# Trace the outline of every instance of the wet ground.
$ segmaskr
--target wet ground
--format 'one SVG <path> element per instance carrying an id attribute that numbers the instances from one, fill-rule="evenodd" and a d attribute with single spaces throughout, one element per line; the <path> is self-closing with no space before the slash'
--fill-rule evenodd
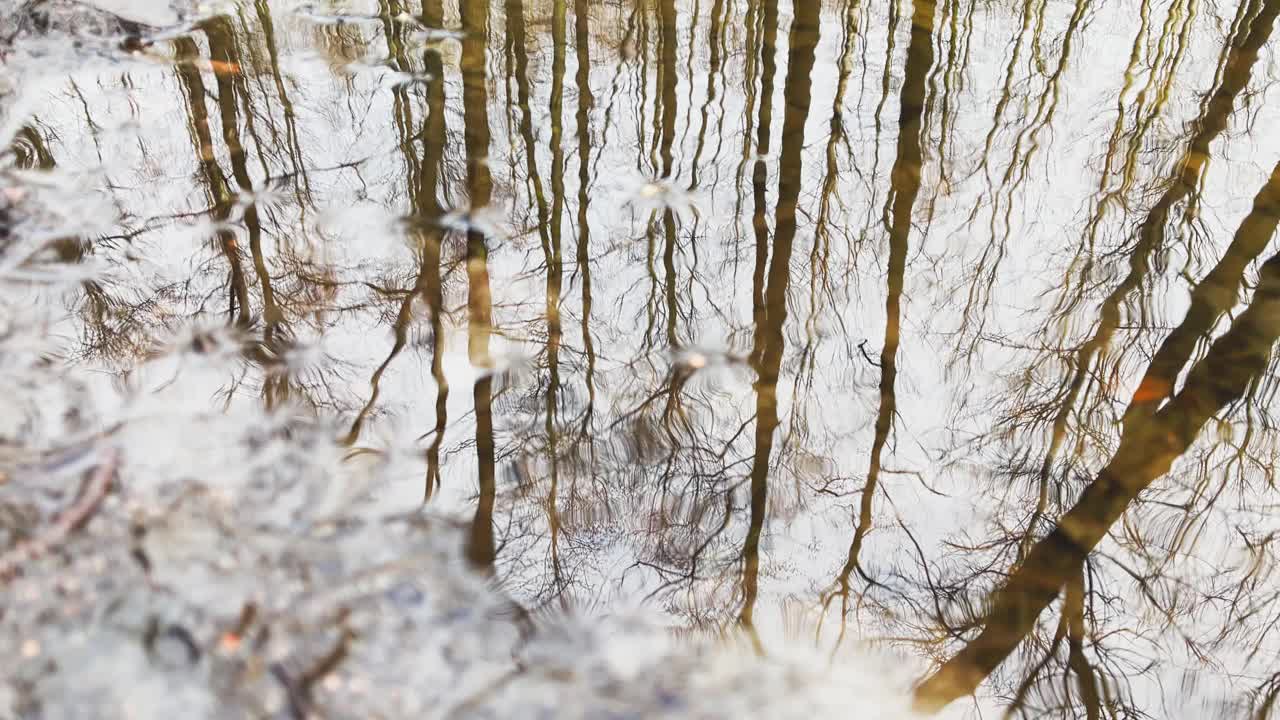
<path id="1" fill-rule="evenodd" d="M 652 606 L 674 627 L 705 635 L 740 627 L 765 654 L 778 639 L 888 646 L 921 660 L 918 706 L 1043 717 L 1268 717 L 1280 694 L 1276 369 L 1271 350 L 1280 331 L 1280 147 L 1275 28 L 1280 0 L 1025 0 L 616 0 L 256 2 L 205 6 L 197 18 L 143 3 L 103 2 L 80 26 L 27 2 L 12 33 L 79 43 L 73 55 L 48 46 L 46 72 L 8 79 L 11 102 L 0 120 L 4 173 L 58 186 L 85 225 L 59 252 L 105 271 L 68 299 L 70 356 L 120 385 L 162 387 L 140 364 L 181 331 L 199 352 L 216 342 L 183 328 L 233 328 L 235 363 L 191 403 L 299 407 L 336 423 L 349 455 L 399 452 L 403 474 L 393 502 L 427 503 L 467 519 L 467 555 L 527 608 Z"/>

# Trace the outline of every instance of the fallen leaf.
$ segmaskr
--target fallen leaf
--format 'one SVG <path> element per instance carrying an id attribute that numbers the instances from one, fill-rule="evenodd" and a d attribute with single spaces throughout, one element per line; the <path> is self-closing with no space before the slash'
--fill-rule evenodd
<path id="1" fill-rule="evenodd" d="M 1159 377 L 1146 377 L 1141 383 L 1134 393 L 1133 398 L 1133 403 L 1146 403 L 1159 400 L 1167 396 L 1173 388 L 1172 383 L 1166 379 Z"/>
<path id="2" fill-rule="evenodd" d="M 236 63 L 212 60 L 208 62 L 211 69 L 216 75 L 236 75 L 241 74 L 241 67 Z"/>
<path id="3" fill-rule="evenodd" d="M 219 643 L 220 650 L 226 653 L 233 653 L 241 646 L 241 637 L 237 634 L 233 632 L 226 632 L 221 637 Z"/>

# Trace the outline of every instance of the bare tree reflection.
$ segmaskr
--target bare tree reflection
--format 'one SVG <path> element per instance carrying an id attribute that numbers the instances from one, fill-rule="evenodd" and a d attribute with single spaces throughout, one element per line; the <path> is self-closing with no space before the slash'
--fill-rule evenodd
<path id="1" fill-rule="evenodd" d="M 1280 0 L 1250 0 L 1225 8 L 1190 0 L 1101 2 L 658 0 L 651 2 L 382 0 L 334 7 L 328 16 L 269 0 L 247 0 L 166 34 L 133 40 L 127 72 L 79 71 L 11 124 L 0 179 L 100 174 L 98 193 L 120 212 L 110 231 L 50 246 L 64 260 L 109 268 L 70 297 L 76 362 L 118 371 L 155 358 L 160 341 L 191 321 L 235 347 L 217 373 L 216 402 L 306 408 L 341 423 L 351 460 L 375 452 L 403 462 L 416 498 L 469 515 L 468 559 L 530 607 L 635 601 L 661 608 L 682 631 L 745 630 L 766 653 L 775 624 L 838 623 L 835 642 L 875 641 L 941 664 L 918 692 L 927 709 L 973 691 L 1020 715 L 1115 717 L 1152 715 L 1141 700 L 1184 668 L 1189 681 L 1238 679 L 1253 713 L 1271 712 L 1280 684 L 1264 667 L 1275 647 L 1274 534 L 1266 500 L 1280 448 L 1272 406 L 1280 385 L 1268 360 L 1280 260 L 1270 259 L 1280 175 L 1245 182 L 1272 164 L 1265 66 Z"/>
<path id="2" fill-rule="evenodd" d="M 921 708 L 936 709 L 974 690 L 1033 629 L 1039 616 L 1069 579 L 1079 574 L 1087 557 L 1140 493 L 1169 470 L 1176 459 L 1186 451 L 1211 417 L 1241 398 L 1270 361 L 1272 344 L 1280 334 L 1275 308 L 1280 307 L 1280 256 L 1275 256 L 1262 266 L 1262 277 L 1249 307 L 1189 370 L 1182 389 L 1175 394 L 1171 380 L 1162 374 L 1175 364 L 1179 371 L 1191 358 L 1191 350 L 1203 335 L 1206 315 L 1218 316 L 1234 303 L 1237 284 L 1220 277 L 1242 269 L 1250 249 L 1264 247 L 1280 219 L 1280 165 L 1239 230 L 1229 254 L 1215 271 L 1186 320 L 1167 337 L 1157 354 L 1163 360 L 1159 368 L 1152 362 L 1126 415 L 1125 427 L 1116 452 L 1044 538 L 1034 543 L 993 596 L 981 620 L 982 631 L 916 690 Z"/>
<path id="3" fill-rule="evenodd" d="M 476 451 L 479 470 L 479 495 L 467 550 L 468 559 L 479 567 L 492 568 L 495 557 L 493 516 L 496 497 L 494 432 L 492 414 L 493 376 L 491 372 L 490 342 L 493 326 L 486 237 L 482 230 L 473 227 L 467 230 L 466 258 L 468 281 L 468 352 L 471 363 L 484 374 L 476 382 L 473 391 L 476 421 Z M 462 63 L 465 143 L 468 162 L 468 192 L 472 212 L 489 206 L 492 190 L 489 162 L 490 140 L 487 77 L 488 3 L 468 0 L 462 5 L 463 49 Z"/>
<path id="4" fill-rule="evenodd" d="M 743 550 L 743 605 L 738 621 L 748 629 L 752 630 L 760 566 L 760 541 L 764 528 L 769 492 L 768 478 L 775 433 L 779 425 L 777 387 L 785 346 L 784 328 L 786 321 L 791 258 L 797 230 L 797 206 L 803 181 L 802 150 L 811 101 L 811 83 L 816 47 L 819 41 L 820 0 L 799 0 L 789 37 L 787 72 L 784 89 L 785 106 L 779 169 L 778 197 L 767 284 L 763 293 L 763 317 L 757 320 L 759 346 L 753 350 L 756 400 L 755 450 L 750 471 L 750 522 Z M 766 0 L 766 54 L 776 35 L 768 23 L 776 23 L 777 4 Z M 772 57 L 766 60 L 766 76 L 772 72 Z M 762 178 L 765 170 L 757 165 L 756 179 Z M 767 133 L 768 119 L 762 116 L 761 126 Z"/>
<path id="5" fill-rule="evenodd" d="M 897 155 L 891 174 L 891 191 L 892 203 L 888 230 L 890 251 L 889 255 L 884 342 L 878 364 L 880 369 L 879 404 L 866 482 L 861 492 L 860 506 L 846 561 L 837 579 L 842 600 L 842 616 L 847 610 L 852 575 L 856 571 L 868 582 L 876 582 L 860 568 L 860 555 L 864 540 L 871 528 L 874 502 L 877 495 L 885 451 L 897 411 L 896 390 L 902 297 L 904 290 L 907 257 L 915 202 L 920 189 L 923 160 L 921 149 L 921 135 L 924 122 L 926 79 L 934 62 L 933 35 L 936 4 L 928 0 L 918 0 L 913 6 L 912 28 L 901 98 Z"/>

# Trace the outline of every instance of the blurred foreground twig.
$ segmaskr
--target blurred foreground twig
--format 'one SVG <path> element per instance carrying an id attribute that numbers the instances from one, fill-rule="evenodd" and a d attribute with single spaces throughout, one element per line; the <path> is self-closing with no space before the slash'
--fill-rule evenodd
<path id="1" fill-rule="evenodd" d="M 61 513 L 53 523 L 34 537 L 18 544 L 0 557 L 0 582 L 10 580 L 27 563 L 44 555 L 64 541 L 74 531 L 84 525 L 108 493 L 118 462 L 118 456 L 116 450 L 106 450 L 98 466 L 83 487 L 77 499 Z"/>

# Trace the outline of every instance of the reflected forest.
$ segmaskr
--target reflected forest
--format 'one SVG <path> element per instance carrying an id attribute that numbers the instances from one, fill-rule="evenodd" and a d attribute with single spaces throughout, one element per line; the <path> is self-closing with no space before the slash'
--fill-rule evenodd
<path id="1" fill-rule="evenodd" d="M 0 670 L 0 717 L 521 718 L 1280 718 L 1280 243 L 1279 0 L 217 0 L 0 0 L 0 393 L 0 642 L 16 667 Z"/>

